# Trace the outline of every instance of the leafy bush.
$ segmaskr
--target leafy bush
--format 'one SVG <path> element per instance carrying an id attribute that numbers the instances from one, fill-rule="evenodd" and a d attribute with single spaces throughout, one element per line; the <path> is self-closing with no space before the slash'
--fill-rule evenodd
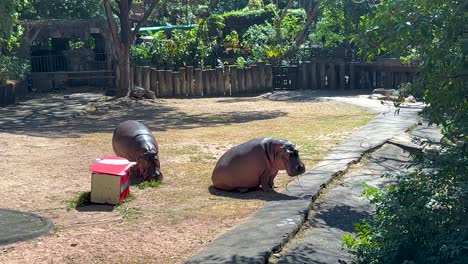
<path id="1" fill-rule="evenodd" d="M 450 263 L 454 264 L 468 263 L 468 225 L 467 210 L 465 202 L 468 191 L 468 159 L 466 155 L 466 143 L 458 146 L 445 146 L 441 153 L 419 157 L 415 172 L 393 175 L 396 181 L 395 185 L 381 191 L 366 185 L 365 196 L 378 207 L 372 221 L 363 221 L 355 225 L 356 237 L 344 235 L 344 245 L 356 256 L 355 263 Z"/>
<path id="2" fill-rule="evenodd" d="M 210 25 L 208 20 L 200 20 L 196 27 L 188 31 L 175 30 L 169 35 L 161 31 L 154 33 L 149 33 L 152 38 L 151 42 L 138 45 L 131 46 L 131 59 L 133 63 L 150 65 L 161 68 L 175 68 L 188 65 L 195 66 L 215 65 L 217 62 L 217 53 L 219 48 L 218 39 L 210 35 Z M 221 24 L 213 23 L 211 30 Z"/>
<path id="3" fill-rule="evenodd" d="M 29 71 L 30 67 L 30 63 L 28 59 L 19 57 L 11 54 L 7 56 L 0 56 L 0 84 L 3 84 L 7 80 L 17 80 L 25 78 L 25 77 Z"/>
<path id="4" fill-rule="evenodd" d="M 428 104 L 424 112 L 431 122 L 440 126 L 445 138 L 442 148 L 436 154 L 421 157 L 416 171 L 396 175 L 396 184 L 380 192 L 373 189 L 368 189 L 372 202 L 376 204 L 377 211 L 372 221 L 362 222 L 356 225 L 357 237 L 345 236 L 345 244 L 356 257 L 356 263 L 468 263 L 468 221 L 466 203 L 468 191 L 468 114 L 466 75 L 468 40 L 466 33 L 468 1 L 447 1 L 415 0 L 399 1 L 383 0 L 373 13 L 359 22 L 364 31 L 355 39 L 361 48 L 362 55 L 370 59 L 382 52 L 397 53 L 409 60 L 418 63 L 418 82 L 413 85 L 422 92 L 424 101 Z"/>
<path id="5" fill-rule="evenodd" d="M 251 26 L 256 24 L 258 25 L 263 23 L 266 21 L 271 21 L 275 14 L 274 10 L 270 8 L 264 8 L 266 9 L 246 10 L 240 10 L 223 13 L 222 16 L 224 19 L 225 28 L 223 30 L 223 34 L 226 35 L 235 30 L 241 35 L 243 35 L 247 29 Z"/>

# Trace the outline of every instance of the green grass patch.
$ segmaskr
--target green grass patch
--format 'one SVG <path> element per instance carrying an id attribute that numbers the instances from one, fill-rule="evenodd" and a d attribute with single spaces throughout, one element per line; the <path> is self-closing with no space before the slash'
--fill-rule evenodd
<path id="1" fill-rule="evenodd" d="M 83 206 L 88 205 L 91 203 L 90 200 L 90 192 L 80 192 L 77 198 L 75 199 L 66 201 L 66 210 L 69 211 Z"/>
<path id="2" fill-rule="evenodd" d="M 134 186 L 141 190 L 148 188 L 155 188 L 160 186 L 161 184 L 161 182 L 159 181 L 144 181 Z"/>
<path id="3" fill-rule="evenodd" d="M 139 208 L 118 207 L 117 209 L 122 215 L 125 221 L 129 221 L 134 220 L 138 218 L 138 216 L 142 214 L 142 210 Z"/>

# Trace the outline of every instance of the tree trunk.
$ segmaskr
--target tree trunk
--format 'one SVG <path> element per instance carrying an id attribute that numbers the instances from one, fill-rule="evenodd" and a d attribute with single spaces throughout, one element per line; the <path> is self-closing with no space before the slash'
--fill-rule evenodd
<path id="1" fill-rule="evenodd" d="M 117 85 L 116 97 L 120 97 L 127 96 L 128 94 L 129 89 L 133 83 L 133 80 L 130 80 L 130 63 L 129 48 L 123 47 L 121 51 L 120 53 L 119 51 L 119 61 L 118 65 L 119 75 L 119 79 Z"/>

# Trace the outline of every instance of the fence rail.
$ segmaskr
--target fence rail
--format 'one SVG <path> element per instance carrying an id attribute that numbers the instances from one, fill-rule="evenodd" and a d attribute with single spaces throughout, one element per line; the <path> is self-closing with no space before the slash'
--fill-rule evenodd
<path id="1" fill-rule="evenodd" d="M 263 63 L 257 65 L 252 65 L 243 69 L 232 66 L 222 68 L 208 69 L 202 69 L 189 66 L 180 68 L 177 70 L 165 70 L 153 68 L 149 66 L 132 66 L 131 71 L 131 79 L 135 85 L 155 92 L 157 97 L 195 97 L 202 96 L 206 97 L 213 96 L 229 96 L 253 94 L 269 91 L 273 89 L 273 82 L 272 65 Z"/>
<path id="2" fill-rule="evenodd" d="M 386 88 L 393 89 L 398 89 L 402 83 L 413 82 L 417 75 L 417 67 L 400 65 L 394 62 L 390 64 L 386 63 L 360 63 L 346 62 L 343 60 L 315 60 L 299 63 L 301 64 L 285 67 L 275 67 L 274 72 L 274 83 L 276 89 L 289 89 L 293 90 L 302 89 L 327 89 L 331 90 L 360 89 Z"/>
<path id="3" fill-rule="evenodd" d="M 104 53 L 96 53 L 89 51 L 77 50 L 79 51 L 72 50 L 62 54 L 31 56 L 31 88 L 35 91 L 46 91 L 52 89 L 59 89 L 68 86 L 84 86 L 107 87 L 114 87 L 113 81 L 114 77 L 110 58 L 110 54 Z"/>
<path id="4" fill-rule="evenodd" d="M 131 79 L 135 85 L 154 91 L 157 97 L 223 96 L 231 96 L 253 94 L 279 89 L 294 90 L 304 90 L 308 89 L 315 90 L 338 90 L 371 89 L 380 87 L 398 89 L 402 83 L 413 82 L 417 75 L 417 68 L 413 66 L 406 66 L 396 63 L 354 63 L 336 59 L 332 60 L 316 60 L 303 62 L 297 65 L 287 66 L 273 66 L 264 62 L 241 69 L 234 66 L 212 69 L 204 69 L 194 68 L 190 66 L 181 68 L 175 71 L 158 69 L 147 66 L 131 66 Z"/>

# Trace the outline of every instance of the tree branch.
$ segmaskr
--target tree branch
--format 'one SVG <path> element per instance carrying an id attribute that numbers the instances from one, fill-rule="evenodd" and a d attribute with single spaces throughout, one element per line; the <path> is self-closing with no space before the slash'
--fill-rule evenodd
<path id="1" fill-rule="evenodd" d="M 293 0 L 288 0 L 288 1 L 285 7 L 282 11 L 280 16 L 276 22 L 275 30 L 276 32 L 276 41 L 279 43 L 282 37 L 281 34 L 281 23 L 285 17 L 287 13 L 288 9 L 289 9 L 293 2 Z"/>
<path id="2" fill-rule="evenodd" d="M 150 6 L 146 11 L 144 15 L 137 24 L 134 29 L 131 33 L 131 40 L 134 40 L 139 30 L 146 21 L 153 11 L 155 7 L 159 2 L 159 0 L 154 0 Z"/>
<path id="3" fill-rule="evenodd" d="M 119 52 L 120 48 L 120 43 L 118 34 L 117 25 L 115 20 L 112 14 L 112 8 L 110 2 L 110 0 L 104 0 L 104 4 L 106 16 L 108 21 L 111 33 L 112 38 L 114 45 L 118 52 Z"/>
<path id="4" fill-rule="evenodd" d="M 320 11 L 320 5 L 321 1 L 317 1 L 316 5 L 312 8 L 313 7 L 310 7 L 307 13 L 307 19 L 304 25 L 302 30 L 297 34 L 295 38 L 294 43 L 290 48 L 282 57 L 285 58 L 289 57 L 296 52 L 300 45 L 304 42 L 307 32 L 309 28 L 316 19 Z"/>

